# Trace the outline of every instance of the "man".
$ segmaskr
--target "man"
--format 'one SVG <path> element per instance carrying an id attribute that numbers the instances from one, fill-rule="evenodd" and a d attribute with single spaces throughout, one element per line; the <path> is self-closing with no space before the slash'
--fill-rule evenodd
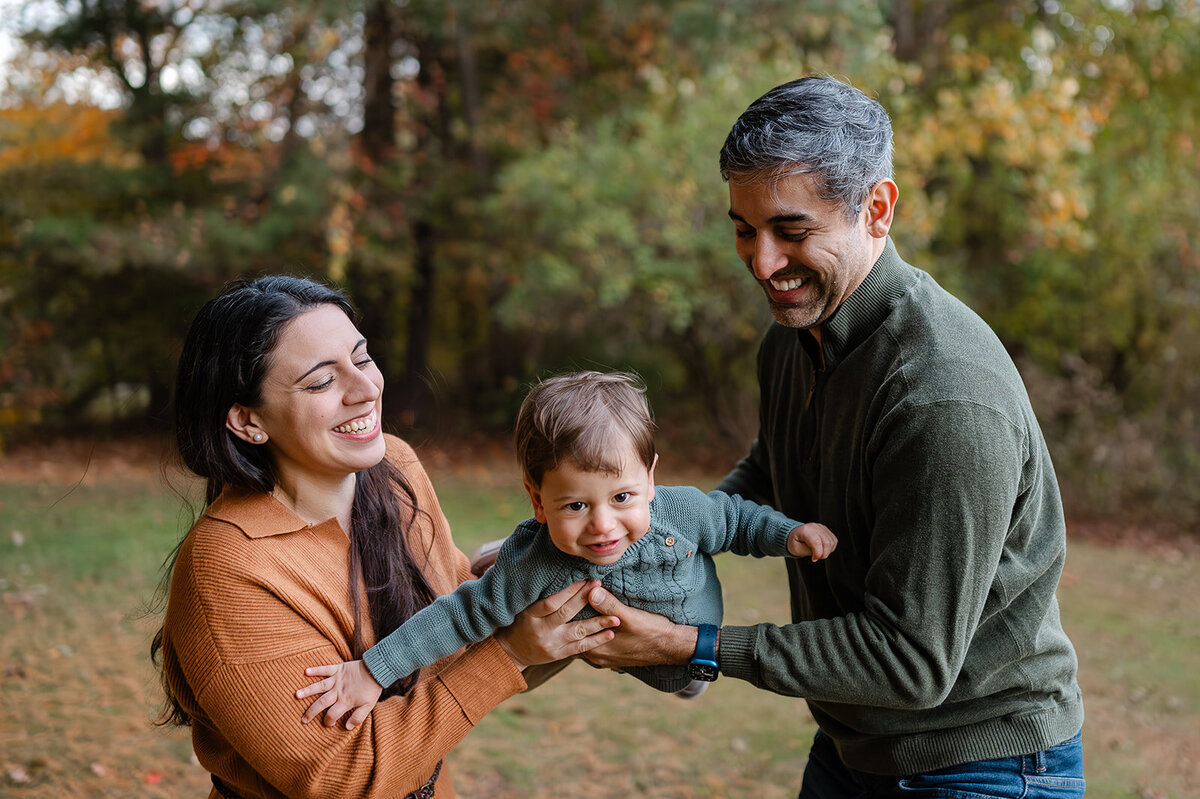
<path id="1" fill-rule="evenodd" d="M 615 640 L 593 651 L 600 664 L 692 661 L 781 694 L 805 697 L 818 726 L 800 797 L 912 795 L 914 789 L 950 791 L 916 795 L 1083 795 L 1080 732 L 1083 714 L 1073 647 L 1061 628 L 1055 594 L 1065 555 L 1065 524 L 1053 466 L 1019 374 L 989 326 L 924 273 L 903 262 L 888 236 L 899 191 L 891 176 L 892 127 L 880 104 L 831 77 L 810 77 L 780 85 L 753 103 L 734 124 L 719 157 L 727 181 L 738 255 L 762 287 L 775 320 L 757 355 L 761 397 L 759 438 L 719 488 L 776 507 L 793 518 L 824 522 L 839 536 L 839 549 L 824 562 L 788 561 L 793 625 L 724 626 L 711 647 L 703 630 L 669 624 L 622 607 L 603 591 L 592 592 L 596 609 L 622 618 Z"/>

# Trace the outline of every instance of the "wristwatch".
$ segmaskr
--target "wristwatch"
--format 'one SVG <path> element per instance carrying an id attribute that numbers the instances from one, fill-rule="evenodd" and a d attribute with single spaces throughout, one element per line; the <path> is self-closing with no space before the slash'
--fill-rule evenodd
<path id="1" fill-rule="evenodd" d="M 719 677 L 716 649 L 718 628 L 714 625 L 708 624 L 698 625 L 698 637 L 695 651 L 688 665 L 688 677 L 693 680 L 710 682 L 715 680 Z"/>

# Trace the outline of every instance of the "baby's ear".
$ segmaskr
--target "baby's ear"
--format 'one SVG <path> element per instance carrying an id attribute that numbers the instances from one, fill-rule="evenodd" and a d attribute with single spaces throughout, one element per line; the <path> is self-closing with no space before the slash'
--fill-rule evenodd
<path id="1" fill-rule="evenodd" d="M 539 523 L 546 524 L 546 515 L 539 489 L 527 479 L 524 482 L 524 487 L 530 498 L 534 513 L 534 517 Z"/>

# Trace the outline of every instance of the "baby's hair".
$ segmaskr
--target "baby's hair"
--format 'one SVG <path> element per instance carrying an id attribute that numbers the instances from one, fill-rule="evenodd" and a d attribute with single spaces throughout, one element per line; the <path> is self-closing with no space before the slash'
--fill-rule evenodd
<path id="1" fill-rule="evenodd" d="M 655 426 L 645 394 L 646 388 L 640 378 L 630 373 L 585 371 L 555 376 L 535 383 L 522 403 L 516 422 L 515 441 L 517 457 L 526 478 L 532 485 L 540 487 L 544 475 L 565 461 L 572 461 L 582 470 L 590 472 L 618 473 L 625 466 L 621 461 L 630 446 L 648 470 L 655 462 L 654 434 Z"/>

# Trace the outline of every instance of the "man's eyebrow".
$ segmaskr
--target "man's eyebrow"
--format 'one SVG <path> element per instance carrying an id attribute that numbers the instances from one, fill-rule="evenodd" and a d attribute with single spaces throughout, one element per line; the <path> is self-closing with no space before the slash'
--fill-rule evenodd
<path id="1" fill-rule="evenodd" d="M 767 224 L 796 223 L 811 223 L 815 221 L 813 217 L 803 212 L 796 212 L 794 213 L 778 214 L 767 219 Z M 727 213 L 733 221 L 745 224 L 749 224 L 745 219 L 731 209 Z"/>

